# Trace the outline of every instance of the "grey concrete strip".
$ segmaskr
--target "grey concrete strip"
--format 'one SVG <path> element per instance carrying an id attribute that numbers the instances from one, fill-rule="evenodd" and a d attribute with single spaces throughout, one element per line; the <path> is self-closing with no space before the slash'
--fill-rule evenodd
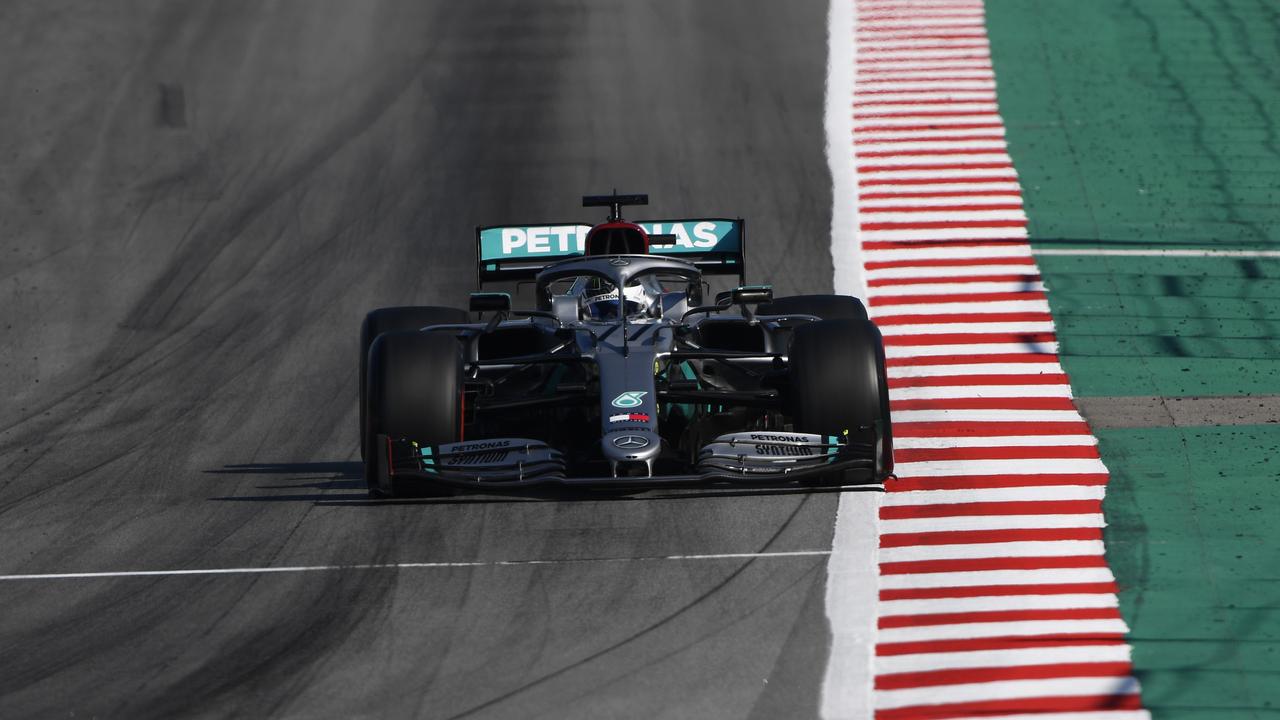
<path id="1" fill-rule="evenodd" d="M 1167 397 L 1146 396 L 1124 397 L 1077 397 L 1074 401 L 1081 412 L 1095 429 L 1120 428 L 1177 427 L 1271 424 L 1280 422 L 1280 395 L 1258 395 L 1253 396 Z"/>

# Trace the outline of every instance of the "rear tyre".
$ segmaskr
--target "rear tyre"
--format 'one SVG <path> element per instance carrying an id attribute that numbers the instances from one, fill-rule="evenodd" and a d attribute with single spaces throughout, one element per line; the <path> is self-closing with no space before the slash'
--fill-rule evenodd
<path id="1" fill-rule="evenodd" d="M 383 333 L 419 329 L 428 325 L 465 323 L 469 321 L 468 312 L 459 309 L 437 306 L 406 306 L 375 309 L 367 314 L 361 326 L 359 383 L 360 387 L 360 415 L 359 422 L 362 460 L 366 458 L 366 397 L 368 358 L 370 348 L 377 336 Z"/>
<path id="2" fill-rule="evenodd" d="M 838 436 L 848 431 L 850 441 L 871 444 L 875 447 L 875 477 L 881 481 L 893 471 L 891 431 L 888 390 L 882 337 L 875 325 L 868 320 L 840 319 L 812 323 L 795 328 L 789 353 L 790 397 L 794 429 L 799 432 Z"/>
<path id="3" fill-rule="evenodd" d="M 387 464 L 375 444 L 379 434 L 393 439 L 406 438 L 424 445 L 435 445 L 458 441 L 461 433 L 462 413 L 463 363 L 460 345 L 453 335 L 443 332 L 402 331 L 381 334 L 374 340 L 368 355 L 365 425 L 365 477 L 371 494 L 377 496 L 403 494 L 382 469 Z"/>
<path id="4" fill-rule="evenodd" d="M 761 304 L 757 309 L 757 313 L 763 315 L 783 315 L 796 314 L 813 315 L 825 320 L 851 319 L 864 321 L 868 319 L 866 308 L 860 300 L 852 296 L 836 295 L 798 295 L 778 298 L 767 304 Z"/>

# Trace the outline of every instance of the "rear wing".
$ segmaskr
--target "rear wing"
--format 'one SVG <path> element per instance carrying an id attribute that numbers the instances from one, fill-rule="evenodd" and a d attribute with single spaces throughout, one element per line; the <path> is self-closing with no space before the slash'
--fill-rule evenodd
<path id="1" fill-rule="evenodd" d="M 585 238 L 592 225 L 572 223 L 539 225 L 483 226 L 476 230 L 478 283 L 532 279 L 549 263 L 584 255 Z M 637 222 L 650 236 L 650 254 L 668 256 L 692 263 L 705 274 L 738 275 L 741 283 L 745 283 L 745 223 L 744 219 L 710 218 L 647 220 Z"/>

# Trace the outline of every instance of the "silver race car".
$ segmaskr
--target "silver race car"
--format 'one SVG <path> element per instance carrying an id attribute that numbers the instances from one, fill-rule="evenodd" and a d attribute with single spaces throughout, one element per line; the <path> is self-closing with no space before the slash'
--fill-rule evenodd
<path id="1" fill-rule="evenodd" d="M 545 483 L 647 486 L 665 484 L 857 484 L 882 482 L 892 471 L 892 439 L 882 338 L 860 301 L 849 296 L 809 295 L 774 298 L 770 287 L 741 285 L 704 301 L 704 275 L 731 274 L 744 281 L 745 223 L 723 218 L 627 222 L 621 218 L 624 206 L 647 204 L 646 195 L 617 195 L 584 197 L 584 207 L 610 207 L 606 223 L 482 227 L 477 229 L 478 285 L 500 281 L 533 281 L 537 307 L 515 311 L 508 293 L 473 292 L 468 311 L 443 307 L 389 307 L 369 312 L 361 330 L 360 419 L 361 447 L 369 491 L 376 496 L 428 493 L 448 488 L 505 488 Z"/>

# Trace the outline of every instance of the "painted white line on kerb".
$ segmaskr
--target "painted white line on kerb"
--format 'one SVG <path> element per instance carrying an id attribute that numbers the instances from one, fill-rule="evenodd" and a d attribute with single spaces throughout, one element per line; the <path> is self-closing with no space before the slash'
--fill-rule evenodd
<path id="1" fill-rule="evenodd" d="M 266 567 L 207 568 L 162 570 L 131 570 L 121 571 L 0 575 L 0 581 L 68 580 L 82 579 L 106 579 L 152 577 L 277 574 L 369 570 L 401 570 L 474 568 L 580 564 L 610 562 L 697 561 L 744 560 L 807 557 L 824 557 L 832 554 L 830 550 L 802 550 L 794 551 L 676 555 L 629 557 L 479 561 L 378 563 Z"/>
<path id="2" fill-rule="evenodd" d="M 879 539 L 878 517 L 880 493 L 845 493 L 840 495 L 828 568 L 825 607 L 832 639 L 822 687 L 820 713 L 827 720 L 861 720 L 873 716 L 872 665 L 876 636 L 876 608 L 879 573 L 876 558 Z M 830 0 L 828 22 L 828 58 L 825 109 L 826 151 L 833 181 L 832 252 L 834 292 L 866 299 L 867 293 L 858 229 L 857 186 L 854 156 L 854 133 L 851 112 L 854 89 L 856 15 L 853 0 Z"/>
<path id="3" fill-rule="evenodd" d="M 1050 249 L 1032 247 L 1032 254 L 1039 256 L 1134 257 L 1219 257 L 1242 258 L 1280 258 L 1280 251 L 1226 250 L 1200 249 L 1104 249 L 1070 248 Z"/>
<path id="4" fill-rule="evenodd" d="M 865 301 L 866 287 L 862 259 L 859 254 L 856 233 L 859 223 L 856 199 L 858 190 L 852 145 L 853 124 L 849 109 L 852 104 L 854 57 L 851 41 L 854 24 L 852 0 L 831 0 L 828 22 L 828 58 L 824 124 L 826 136 L 826 153 L 833 183 L 832 192 L 831 250 L 834 272 L 834 293 L 859 297 Z"/>
<path id="5" fill-rule="evenodd" d="M 831 648 L 823 681 L 820 714 L 826 720 L 864 720 L 873 716 L 872 666 L 877 637 L 876 612 L 879 593 L 879 571 L 877 560 L 879 541 L 879 501 L 883 496 L 879 493 L 842 493 L 838 506 L 832 552 L 829 559 L 825 605 L 832 636 Z"/>

